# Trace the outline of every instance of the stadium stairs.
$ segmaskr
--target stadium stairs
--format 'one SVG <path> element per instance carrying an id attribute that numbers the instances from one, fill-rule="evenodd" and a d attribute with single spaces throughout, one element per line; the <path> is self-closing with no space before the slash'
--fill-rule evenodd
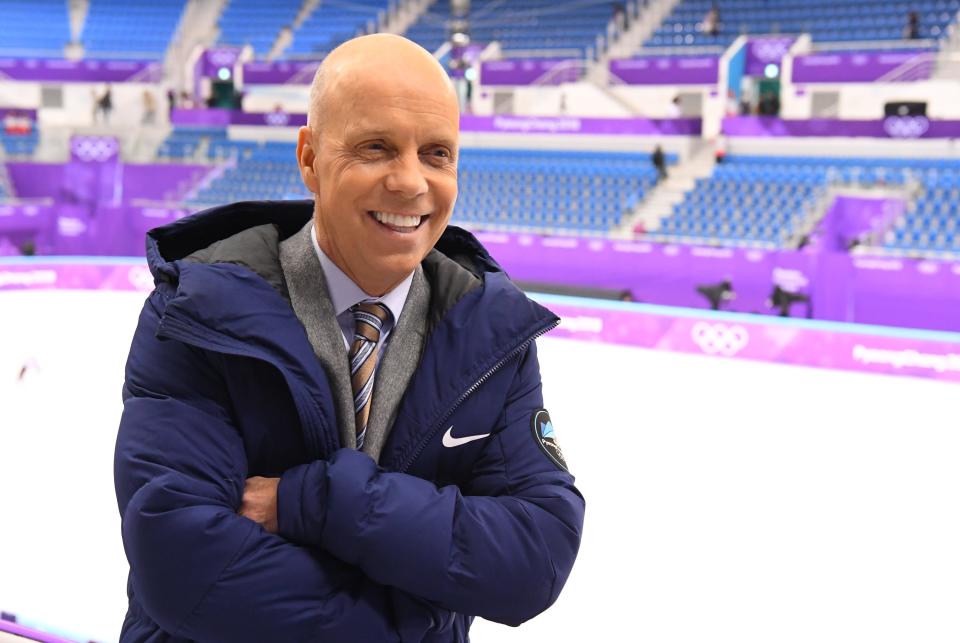
<path id="1" fill-rule="evenodd" d="M 638 205 L 636 209 L 624 219 L 623 223 L 612 232 L 612 236 L 619 238 L 632 238 L 637 234 L 658 229 L 663 219 L 671 214 L 675 206 L 684 201 L 689 193 L 695 189 L 698 179 L 706 178 L 712 174 L 715 164 L 715 157 L 712 144 L 701 143 L 700 147 L 692 152 L 687 159 L 668 169 L 667 179 L 659 182 Z"/>

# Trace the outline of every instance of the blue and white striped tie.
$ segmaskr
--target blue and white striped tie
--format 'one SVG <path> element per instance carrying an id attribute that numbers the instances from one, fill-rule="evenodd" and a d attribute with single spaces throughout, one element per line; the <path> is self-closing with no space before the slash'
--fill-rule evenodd
<path id="1" fill-rule="evenodd" d="M 377 348 L 384 323 L 391 318 L 391 312 L 384 304 L 377 302 L 362 302 L 350 308 L 354 318 L 355 334 L 349 355 L 351 378 L 354 399 L 356 434 L 356 447 L 359 451 L 363 445 L 371 403 L 371 395 L 378 352 Z"/>

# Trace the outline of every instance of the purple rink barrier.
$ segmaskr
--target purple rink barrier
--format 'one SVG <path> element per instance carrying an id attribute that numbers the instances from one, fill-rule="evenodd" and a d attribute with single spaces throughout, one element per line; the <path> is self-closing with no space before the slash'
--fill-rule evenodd
<path id="1" fill-rule="evenodd" d="M 39 247 L 47 248 L 56 236 L 56 219 L 51 205 L 21 204 L 0 205 L 0 256 L 13 256 L 21 254 L 19 248 L 25 243 L 32 242 Z"/>
<path id="2" fill-rule="evenodd" d="M 225 127 L 229 125 L 246 125 L 280 127 L 297 127 L 306 125 L 307 119 L 307 114 L 297 114 L 280 111 L 268 112 L 245 112 L 238 110 L 231 110 L 216 108 L 206 108 L 204 109 L 174 109 L 171 114 L 171 123 L 176 126 L 184 126 Z"/>
<path id="3" fill-rule="evenodd" d="M 960 263 L 859 257 L 834 252 L 796 251 L 769 251 L 568 237 L 543 237 L 534 235 L 481 232 L 475 234 L 513 278 L 519 281 L 630 291 L 634 301 L 690 308 L 706 308 L 706 299 L 695 290 L 698 286 L 716 284 L 725 279 L 731 280 L 737 297 L 724 310 L 763 315 L 776 314 L 767 302 L 775 283 L 787 290 L 810 295 L 812 317 L 824 320 L 960 332 Z M 801 303 L 792 307 L 793 316 L 806 316 L 807 308 Z"/>
<path id="4" fill-rule="evenodd" d="M 802 320 L 791 320 L 634 304 L 534 294 L 535 298 L 559 314 L 563 320 L 551 336 L 713 356 L 884 374 L 917 376 L 960 382 L 960 334 L 877 328 Z M 154 283 L 145 263 L 138 260 L 120 260 L 112 262 L 95 257 L 87 259 L 0 259 L 0 298 L 4 291 L 35 289 L 150 291 Z"/>
<path id="5" fill-rule="evenodd" d="M 29 58 L 21 59 L 0 58 L 0 80 L 52 82 L 147 82 L 152 83 L 161 82 L 163 75 L 162 62 L 156 61 L 86 60 L 40 59 Z"/>
<path id="6" fill-rule="evenodd" d="M 486 61 L 481 64 L 480 81 L 482 85 L 501 86 L 520 85 L 543 84 L 553 85 L 578 81 L 582 74 L 582 62 L 576 59 L 556 58 L 538 58 L 536 59 L 509 59 Z"/>
<path id="7" fill-rule="evenodd" d="M 792 83 L 871 82 L 875 81 L 904 64 L 916 60 L 927 52 L 912 50 L 908 51 L 840 52 L 814 54 L 795 57 L 793 62 Z M 917 80 L 929 77 L 933 70 L 933 65 L 924 66 L 925 73 L 909 73 L 909 80 Z"/>
<path id="8" fill-rule="evenodd" d="M 830 208 L 820 221 L 811 237 L 816 248 L 836 252 L 845 252 L 852 242 L 861 238 L 870 233 L 878 233 L 890 227 L 897 218 L 903 214 L 906 208 L 905 200 L 898 198 L 885 198 L 841 195 L 836 197 Z"/>
<path id="9" fill-rule="evenodd" d="M 9 290 L 40 289 L 135 291 L 148 292 L 153 289 L 153 278 L 144 261 L 139 259 L 127 259 L 111 262 L 107 259 L 92 257 L 73 260 L 65 258 L 0 259 L 0 293 Z"/>
<path id="10" fill-rule="evenodd" d="M 960 138 L 960 120 L 931 120 L 922 116 L 893 116 L 878 120 L 851 120 L 829 119 L 786 120 L 775 117 L 759 116 L 724 117 L 722 128 L 723 133 L 728 136 L 739 137 L 862 137 L 903 139 L 936 138 Z"/>
<path id="11" fill-rule="evenodd" d="M 316 71 L 321 61 L 313 61 L 287 61 L 265 62 L 254 62 L 243 64 L 242 71 L 244 84 L 294 84 L 307 85 L 311 84 Z"/>
<path id="12" fill-rule="evenodd" d="M 737 314 L 695 311 L 617 302 L 592 302 L 583 299 L 533 294 L 534 298 L 561 316 L 561 324 L 550 336 L 694 354 L 879 374 L 912 376 L 960 382 L 960 334 L 900 331 L 891 329 L 803 320 L 764 319 Z"/>
<path id="13" fill-rule="evenodd" d="M 695 136 L 701 133 L 701 120 L 696 118 L 654 119 L 579 118 L 566 116 L 556 117 L 500 116 L 483 116 L 461 115 L 460 131 L 510 133 L 545 134 L 638 135 L 663 136 Z"/>
<path id="14" fill-rule="evenodd" d="M 5 636 L 2 640 L 21 641 L 32 641 L 40 643 L 74 643 L 70 639 L 66 639 L 55 635 L 43 632 L 31 628 L 11 621 L 0 619 L 0 634 L 8 634 L 14 638 L 8 640 Z"/>
<path id="15" fill-rule="evenodd" d="M 8 254 L 28 240 L 34 242 L 38 255 L 80 255 L 143 256 L 145 231 L 185 216 L 188 211 L 130 203 L 127 194 L 140 199 L 175 200 L 183 195 L 184 191 L 213 170 L 212 166 L 172 164 L 127 165 L 110 161 L 104 162 L 76 160 L 66 164 L 9 163 L 8 170 L 17 194 L 24 198 L 48 197 L 55 202 L 52 206 L 18 206 L 0 210 L 0 241 L 0 254 Z M 107 148 L 97 152 L 115 160 Z M 30 208 L 40 207 L 40 215 L 30 214 Z"/>
<path id="16" fill-rule="evenodd" d="M 719 56 L 650 56 L 634 58 L 610 60 L 609 70 L 612 75 L 626 84 L 652 85 L 707 84 L 714 84 L 718 81 L 719 67 Z"/>

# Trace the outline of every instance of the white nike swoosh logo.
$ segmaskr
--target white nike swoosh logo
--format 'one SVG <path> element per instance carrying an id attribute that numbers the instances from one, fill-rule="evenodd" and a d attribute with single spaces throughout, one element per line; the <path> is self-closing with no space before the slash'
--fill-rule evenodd
<path id="1" fill-rule="evenodd" d="M 454 438 L 452 435 L 453 426 L 451 426 L 443 436 L 442 442 L 444 447 L 452 448 L 477 440 L 485 438 L 491 435 L 490 433 L 485 434 L 468 436 L 461 438 Z"/>

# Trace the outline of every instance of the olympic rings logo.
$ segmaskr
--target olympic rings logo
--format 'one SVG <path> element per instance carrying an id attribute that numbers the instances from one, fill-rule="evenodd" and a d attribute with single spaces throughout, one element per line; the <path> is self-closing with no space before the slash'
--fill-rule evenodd
<path id="1" fill-rule="evenodd" d="M 118 154 L 118 145 L 116 139 L 109 137 L 74 137 L 71 144 L 71 148 L 74 155 L 77 159 L 86 162 L 104 162 L 110 160 Z"/>
<path id="2" fill-rule="evenodd" d="M 734 356 L 747 346 L 749 339 L 749 335 L 746 329 L 739 325 L 730 326 L 720 323 L 696 322 L 691 331 L 691 338 L 704 353 L 711 355 L 720 355 L 728 357 Z"/>
<path id="3" fill-rule="evenodd" d="M 149 291 L 153 289 L 154 285 L 153 277 L 149 269 L 143 266 L 135 266 L 130 268 L 127 277 L 130 284 L 138 291 Z"/>
<path id="4" fill-rule="evenodd" d="M 929 130 L 929 120 L 923 116 L 891 116 L 884 119 L 884 129 L 887 134 L 894 138 L 919 138 Z"/>
<path id="5" fill-rule="evenodd" d="M 265 115 L 265 119 L 268 125 L 275 126 L 284 126 L 288 124 L 289 120 L 289 115 L 284 112 L 270 112 Z"/>

